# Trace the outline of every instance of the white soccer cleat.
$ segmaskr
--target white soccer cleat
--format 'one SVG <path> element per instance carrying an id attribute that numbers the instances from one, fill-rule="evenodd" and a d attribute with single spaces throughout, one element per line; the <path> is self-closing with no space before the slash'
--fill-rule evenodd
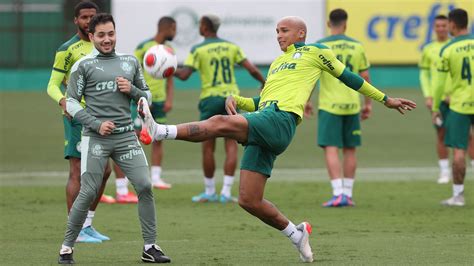
<path id="1" fill-rule="evenodd" d="M 439 177 L 437 181 L 438 184 L 446 184 L 450 182 L 451 178 L 450 172 L 443 172 L 445 171 L 441 172 Z"/>
<path id="2" fill-rule="evenodd" d="M 465 200 L 463 195 L 462 194 L 458 196 L 454 196 L 448 199 L 441 202 L 442 205 L 447 206 L 456 206 L 460 207 L 465 206 Z"/>
<path id="3" fill-rule="evenodd" d="M 153 140 L 156 131 L 156 127 L 157 125 L 153 118 L 149 108 L 149 105 L 147 99 L 143 97 L 141 97 L 138 102 L 137 107 L 137 111 L 139 115 L 142 126 L 142 127 L 139 138 L 141 142 L 145 144 L 145 145 L 149 145 Z"/>
<path id="4" fill-rule="evenodd" d="M 294 243 L 294 245 L 299 252 L 300 254 L 300 259 L 304 262 L 313 262 L 313 255 L 310 244 L 309 243 L 309 237 L 312 232 L 312 228 L 311 225 L 307 222 L 303 222 L 296 226 L 296 229 L 302 232 L 302 236 L 300 240 L 296 243 Z"/>
<path id="5" fill-rule="evenodd" d="M 172 185 L 168 183 L 166 183 L 163 179 L 159 178 L 158 180 L 153 181 L 153 187 L 159 189 L 164 190 L 171 189 L 172 187 Z"/>

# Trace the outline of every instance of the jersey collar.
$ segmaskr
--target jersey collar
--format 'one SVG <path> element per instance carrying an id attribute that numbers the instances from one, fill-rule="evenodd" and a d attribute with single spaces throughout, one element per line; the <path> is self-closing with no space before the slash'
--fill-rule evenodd
<path id="1" fill-rule="evenodd" d="M 303 42 L 298 42 L 296 43 L 295 43 L 287 47 L 287 49 L 285 53 L 289 53 L 293 52 L 298 48 L 305 46 L 305 43 Z"/>

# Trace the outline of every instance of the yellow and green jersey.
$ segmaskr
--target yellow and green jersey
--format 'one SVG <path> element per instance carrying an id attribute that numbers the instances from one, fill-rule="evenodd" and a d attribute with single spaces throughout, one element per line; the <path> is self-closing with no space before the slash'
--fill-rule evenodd
<path id="1" fill-rule="evenodd" d="M 234 44 L 219 38 L 206 38 L 202 43 L 193 47 L 184 64 L 186 66 L 199 71 L 202 85 L 202 90 L 200 95 L 200 99 L 206 98 L 212 96 L 219 96 L 226 97 L 230 95 L 239 95 L 239 90 L 236 81 L 234 71 L 234 65 L 240 63 L 247 58 L 241 48 Z"/>
<path id="2" fill-rule="evenodd" d="M 419 63 L 420 73 L 420 81 L 421 87 L 424 97 L 432 97 L 434 88 L 434 82 L 436 78 L 439 60 L 440 58 L 439 56 L 441 49 L 450 41 L 448 40 L 444 42 L 433 41 L 424 46 L 421 59 Z M 448 96 L 451 89 L 451 83 L 449 77 L 445 84 L 444 93 L 442 97 L 443 100 Z"/>
<path id="3" fill-rule="evenodd" d="M 47 92 L 50 97 L 58 103 L 64 95 L 69 78 L 70 74 L 70 69 L 78 60 L 92 52 L 94 46 L 91 42 L 82 40 L 76 33 L 76 35 L 59 47 L 59 48 L 56 52 L 53 68 L 50 79 L 48 85 Z"/>
<path id="4" fill-rule="evenodd" d="M 451 79 L 450 109 L 461 114 L 474 114 L 474 81 L 473 77 L 474 71 L 474 35 L 470 34 L 459 36 L 453 39 L 440 50 L 440 62 L 438 66 L 438 73 L 435 83 L 433 111 L 438 111 L 440 101 L 446 82 L 448 75 Z"/>
<path id="5" fill-rule="evenodd" d="M 166 96 L 165 79 L 158 79 L 154 78 L 149 74 L 145 71 L 143 71 L 145 80 L 152 94 L 152 102 L 162 102 L 166 100 Z M 137 46 L 134 53 L 135 56 L 139 61 L 143 69 L 143 59 L 146 52 L 149 48 L 153 46 L 159 44 L 152 38 L 144 41 Z"/>
<path id="6" fill-rule="evenodd" d="M 338 115 L 352 115 L 360 112 L 360 94 L 353 90 L 350 90 L 343 82 L 326 72 L 322 72 L 320 81 L 319 104 L 319 109 Z M 317 42 L 323 44 L 332 49 L 338 60 L 345 64 L 348 70 L 357 74 L 369 69 L 370 65 L 366 57 L 365 51 L 361 44 L 357 41 L 344 35 L 332 35 Z"/>
<path id="7" fill-rule="evenodd" d="M 251 111 L 258 109 L 262 109 L 272 104 L 276 104 L 280 110 L 293 113 L 298 116 L 298 124 L 303 116 L 304 106 L 308 100 L 317 81 L 323 72 L 327 72 L 336 77 L 349 87 L 377 101 L 382 102 L 386 100 L 385 94 L 381 92 L 365 81 L 361 77 L 350 72 L 345 65 L 338 60 L 332 50 L 322 44 L 311 44 L 297 43 L 289 46 L 286 52 L 278 57 L 271 65 L 267 77 L 265 85 L 261 92 L 260 97 L 254 99 L 237 96 L 235 97 L 238 107 L 244 110 Z"/>

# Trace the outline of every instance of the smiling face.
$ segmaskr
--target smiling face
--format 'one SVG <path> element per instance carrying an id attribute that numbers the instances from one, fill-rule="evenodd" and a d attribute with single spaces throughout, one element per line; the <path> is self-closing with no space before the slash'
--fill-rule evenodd
<path id="1" fill-rule="evenodd" d="M 439 39 L 447 39 L 448 37 L 448 20 L 446 19 L 436 19 L 434 23 L 434 30 Z"/>
<path id="2" fill-rule="evenodd" d="M 81 9 L 78 16 L 74 18 L 74 23 L 77 27 L 80 32 L 84 35 L 84 37 L 88 35 L 89 31 L 88 29 L 90 20 L 91 20 L 93 16 L 97 13 L 96 9 L 92 8 L 88 8 L 84 9 Z"/>
<path id="3" fill-rule="evenodd" d="M 104 54 L 110 53 L 114 51 L 116 40 L 116 35 L 115 28 L 112 22 L 107 22 L 105 23 L 96 25 L 94 34 L 90 33 L 89 32 L 89 36 L 94 45 L 97 50 Z"/>
<path id="4" fill-rule="evenodd" d="M 286 51 L 289 46 L 295 43 L 300 42 L 304 42 L 306 35 L 306 27 L 303 21 L 296 17 L 287 17 L 282 19 L 278 22 L 276 30 L 277 34 L 277 40 L 282 51 Z"/>

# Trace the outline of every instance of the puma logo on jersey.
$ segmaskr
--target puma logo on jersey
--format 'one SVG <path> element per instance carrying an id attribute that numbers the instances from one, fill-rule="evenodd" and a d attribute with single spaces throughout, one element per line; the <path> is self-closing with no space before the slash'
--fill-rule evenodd
<path id="1" fill-rule="evenodd" d="M 95 68 L 104 72 L 103 65 L 102 67 L 98 67 L 96 66 Z"/>

